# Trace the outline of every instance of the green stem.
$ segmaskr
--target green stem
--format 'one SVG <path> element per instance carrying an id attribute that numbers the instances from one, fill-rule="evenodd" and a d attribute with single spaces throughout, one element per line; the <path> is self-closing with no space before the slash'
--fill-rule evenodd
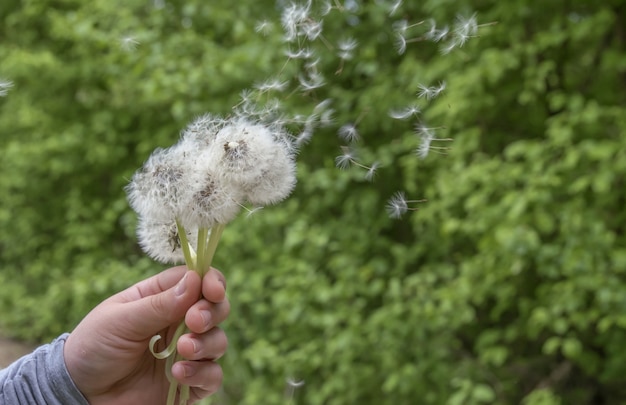
<path id="1" fill-rule="evenodd" d="M 207 243 L 207 237 L 209 232 L 208 228 L 203 227 L 198 229 L 197 254 L 197 266 L 195 269 L 201 277 L 204 275 L 203 269 L 205 265 Z"/>
<path id="2" fill-rule="evenodd" d="M 178 383 L 176 380 L 172 380 L 170 383 L 166 405 L 175 405 L 176 395 L 178 388 Z"/>
<path id="3" fill-rule="evenodd" d="M 207 273 L 211 265 L 220 239 L 225 228 L 225 224 L 216 224 L 211 230 L 211 231 L 206 252 L 206 256 L 203 260 L 203 267 L 199 267 L 198 270 L 201 271 L 201 276 Z"/>
<path id="4" fill-rule="evenodd" d="M 180 240 L 186 264 L 188 268 L 192 269 L 196 266 L 195 260 L 191 253 L 190 246 L 186 233 L 185 229 L 181 222 L 176 218 L 176 223 L 179 240 Z"/>
<path id="5" fill-rule="evenodd" d="M 170 343 L 163 351 L 159 352 L 154 352 L 154 344 L 159 341 L 162 337 L 160 335 L 156 335 L 151 338 L 149 348 L 154 357 L 158 359 L 164 359 L 170 356 L 175 352 L 176 348 L 177 342 L 180 337 L 185 332 L 186 326 L 183 320 L 178 326 Z"/>
<path id="6" fill-rule="evenodd" d="M 179 399 L 179 405 L 187 405 L 190 397 L 190 386 L 186 385 L 182 385 L 181 388 Z"/>

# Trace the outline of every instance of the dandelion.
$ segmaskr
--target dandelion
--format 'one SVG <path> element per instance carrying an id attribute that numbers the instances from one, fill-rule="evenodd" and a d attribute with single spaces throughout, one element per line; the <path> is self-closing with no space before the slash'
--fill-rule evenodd
<path id="1" fill-rule="evenodd" d="M 404 192 L 398 191 L 387 201 L 386 208 L 389 217 L 397 219 L 401 218 L 406 212 L 410 211 L 414 211 L 418 209 L 418 208 L 408 205 L 427 201 L 425 199 L 417 200 L 407 200 Z"/>
<path id="2" fill-rule="evenodd" d="M 0 97 L 3 97 L 7 95 L 9 90 L 14 86 L 13 82 L 8 80 L 4 80 L 0 79 Z"/>
<path id="3" fill-rule="evenodd" d="M 137 232 L 140 246 L 153 259 L 167 263 L 184 261 L 188 267 L 203 275 L 208 271 L 224 227 L 249 203 L 258 208 L 246 209 L 250 214 L 264 205 L 279 202 L 290 194 L 296 182 L 294 157 L 295 149 L 289 139 L 289 135 L 280 124 L 263 124 L 248 117 L 237 116 L 225 119 L 208 114 L 197 118 L 183 130 L 179 142 L 168 148 L 155 150 L 144 164 L 133 176 L 126 189 L 131 207 L 137 212 L 139 219 Z M 166 350 L 157 353 L 153 349 L 162 336 L 156 335 L 151 339 L 149 348 L 157 359 L 166 359 L 166 369 L 170 369 L 176 356 L 177 339 L 185 332 L 185 325 L 182 321 Z M 186 404 L 189 398 L 189 386 L 178 386 L 178 382 L 171 382 L 166 405 L 173 405 L 177 395 L 180 404 Z"/>

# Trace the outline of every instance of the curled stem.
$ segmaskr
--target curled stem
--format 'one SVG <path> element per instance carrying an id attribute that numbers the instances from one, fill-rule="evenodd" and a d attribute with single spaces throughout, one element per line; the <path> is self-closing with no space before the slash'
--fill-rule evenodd
<path id="1" fill-rule="evenodd" d="M 159 352 L 155 352 L 154 346 L 162 337 L 158 335 L 153 336 L 150 341 L 149 348 L 154 357 L 158 359 L 164 359 L 169 357 L 175 352 L 176 348 L 177 342 L 180 337 L 185 332 L 186 326 L 183 320 L 179 325 L 176 330 L 171 342 L 163 351 Z"/>

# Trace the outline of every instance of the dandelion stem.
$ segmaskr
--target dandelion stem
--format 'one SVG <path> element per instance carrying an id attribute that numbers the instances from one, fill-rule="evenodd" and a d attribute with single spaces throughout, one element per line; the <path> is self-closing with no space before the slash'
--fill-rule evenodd
<path id="1" fill-rule="evenodd" d="M 186 385 L 182 385 L 181 388 L 179 402 L 180 405 L 187 405 L 190 395 L 190 386 Z"/>
<path id="2" fill-rule="evenodd" d="M 156 335 L 151 338 L 149 347 L 151 352 L 155 358 L 159 359 L 163 359 L 167 358 L 173 354 L 175 350 L 177 342 L 179 338 L 185 331 L 186 326 L 183 320 L 177 328 L 171 342 L 163 351 L 159 352 L 154 352 L 154 345 L 162 338 L 160 335 Z"/>
<path id="3" fill-rule="evenodd" d="M 177 381 L 174 380 L 170 382 L 169 391 L 168 389 L 167 405 L 173 405 L 175 404 L 177 389 L 178 391 L 178 385 Z M 174 357 L 173 355 L 172 358 Z"/>
<path id="4" fill-rule="evenodd" d="M 202 275 L 206 274 L 210 267 L 218 244 L 226 224 L 216 224 L 211 230 L 208 243 L 205 254 L 206 257 L 204 258 L 203 263 L 206 267 L 200 268 L 197 270 L 201 271 Z"/>
<path id="5" fill-rule="evenodd" d="M 209 231 L 207 227 L 202 227 L 198 229 L 197 254 L 197 266 L 193 269 L 197 271 L 200 276 L 203 276 L 205 272 L 206 260 L 207 238 Z"/>
<path id="6" fill-rule="evenodd" d="M 184 255 L 185 261 L 187 265 L 190 269 L 194 268 L 196 264 L 190 250 L 190 246 L 187 238 L 186 231 L 184 227 L 180 221 L 176 218 L 176 223 L 178 235 Z"/>

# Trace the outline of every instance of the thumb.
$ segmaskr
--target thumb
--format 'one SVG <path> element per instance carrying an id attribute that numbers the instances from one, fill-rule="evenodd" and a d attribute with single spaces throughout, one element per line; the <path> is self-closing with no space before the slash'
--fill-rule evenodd
<path id="1" fill-rule="evenodd" d="M 172 325 L 181 321 L 184 317 L 188 309 L 198 300 L 201 290 L 201 284 L 200 277 L 194 271 L 187 271 L 181 279 L 173 286 L 161 292 L 145 296 L 135 301 L 128 302 L 126 307 L 129 324 L 128 330 L 130 339 L 142 340 L 151 337 L 158 332 Z"/>

